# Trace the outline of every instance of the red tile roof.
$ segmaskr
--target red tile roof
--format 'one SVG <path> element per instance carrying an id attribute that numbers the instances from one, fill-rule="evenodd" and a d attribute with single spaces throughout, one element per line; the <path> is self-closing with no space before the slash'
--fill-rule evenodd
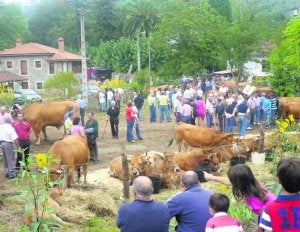
<path id="1" fill-rule="evenodd" d="M 0 71 L 0 83 L 11 81 L 23 81 L 27 80 L 27 79 L 16 74 L 8 71 Z"/>
<path id="2" fill-rule="evenodd" d="M 25 43 L 27 44 L 20 45 L 16 47 L 9 49 L 5 49 L 4 51 L 0 51 L 0 57 L 7 56 L 22 56 L 27 55 L 31 56 L 38 55 L 47 55 L 50 57 L 46 60 L 59 61 L 74 60 L 78 60 L 78 61 L 82 59 L 80 55 L 75 54 L 64 51 L 37 43 Z"/>

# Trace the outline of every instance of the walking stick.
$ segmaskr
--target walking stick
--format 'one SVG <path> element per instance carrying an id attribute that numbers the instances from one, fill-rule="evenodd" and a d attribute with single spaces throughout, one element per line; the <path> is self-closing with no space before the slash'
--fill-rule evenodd
<path id="1" fill-rule="evenodd" d="M 105 133 L 107 127 L 108 121 L 107 119 L 106 122 L 103 133 L 102 138 L 103 141 Z"/>

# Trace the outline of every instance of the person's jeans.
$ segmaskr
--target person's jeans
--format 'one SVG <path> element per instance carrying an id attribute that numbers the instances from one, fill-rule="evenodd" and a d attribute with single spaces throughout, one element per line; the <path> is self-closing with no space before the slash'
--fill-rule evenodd
<path id="1" fill-rule="evenodd" d="M 139 120 L 142 120 L 142 108 L 137 108 L 138 112 L 138 114 L 137 115 Z"/>
<path id="2" fill-rule="evenodd" d="M 85 114 L 85 108 L 80 108 L 80 113 L 82 126 L 86 125 L 85 124 L 84 118 Z"/>
<path id="3" fill-rule="evenodd" d="M 107 99 L 107 108 L 108 110 L 111 106 L 111 102 L 112 100 L 111 99 Z"/>
<path id="4" fill-rule="evenodd" d="M 239 136 L 244 136 L 245 134 L 246 129 L 247 125 L 247 118 L 246 118 L 243 116 L 238 116 L 239 122 Z"/>
<path id="5" fill-rule="evenodd" d="M 99 111 L 105 111 L 104 108 L 104 103 L 99 103 Z"/>
<path id="6" fill-rule="evenodd" d="M 233 117 L 229 118 L 226 118 L 225 128 L 225 132 L 231 132 L 232 134 L 234 125 L 235 118 Z"/>
<path id="7" fill-rule="evenodd" d="M 265 124 L 266 127 L 268 127 L 270 123 L 271 112 L 270 111 L 268 112 L 264 112 Z"/>
<path id="8" fill-rule="evenodd" d="M 274 125 L 276 124 L 276 111 L 278 110 L 274 109 L 271 109 L 271 124 Z"/>
<path id="9" fill-rule="evenodd" d="M 28 164 L 28 159 L 30 151 L 30 140 L 18 140 L 18 144 L 19 142 L 20 149 L 24 150 L 24 158 L 23 162 L 24 160 L 26 167 Z M 18 170 L 20 170 L 20 166 L 21 166 L 20 162 L 21 162 L 23 157 L 23 153 L 19 151 L 17 151 L 16 168 Z"/>
<path id="10" fill-rule="evenodd" d="M 206 112 L 206 126 L 210 128 L 211 128 L 212 124 L 213 117 L 212 116 L 210 113 Z"/>
<path id="11" fill-rule="evenodd" d="M 164 115 L 166 115 L 166 119 L 169 123 L 171 120 L 169 112 L 168 105 L 160 105 L 160 124 L 164 119 Z"/>
<path id="12" fill-rule="evenodd" d="M 187 116 L 182 116 L 182 122 L 189 124 L 191 124 L 191 115 Z"/>
<path id="13" fill-rule="evenodd" d="M 156 107 L 154 106 L 149 106 L 150 116 L 150 122 L 156 122 Z"/>
<path id="14" fill-rule="evenodd" d="M 134 126 L 136 131 L 136 136 L 139 138 L 137 139 L 141 139 L 142 138 L 139 127 L 139 123 L 138 120 L 135 120 L 134 122 Z"/>
<path id="15" fill-rule="evenodd" d="M 260 107 L 258 106 L 256 107 L 255 108 L 255 123 L 258 124 L 260 123 Z"/>
<path id="16" fill-rule="evenodd" d="M 134 120 L 127 120 L 127 141 L 130 142 L 133 140 L 133 132 L 132 132 L 134 124 Z"/>

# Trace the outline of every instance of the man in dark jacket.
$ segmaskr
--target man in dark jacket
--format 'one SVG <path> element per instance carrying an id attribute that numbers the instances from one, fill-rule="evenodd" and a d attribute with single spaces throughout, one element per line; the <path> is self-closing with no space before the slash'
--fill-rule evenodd
<path id="1" fill-rule="evenodd" d="M 120 111 L 119 110 L 119 106 L 118 108 L 115 101 L 112 101 L 111 103 L 111 107 L 107 110 L 106 119 L 107 122 L 109 118 L 111 127 L 111 131 L 112 135 L 113 138 L 118 139 L 118 131 L 119 119 L 119 115 Z"/>
<path id="2" fill-rule="evenodd" d="M 96 163 L 99 161 L 98 156 L 98 152 L 96 140 L 98 137 L 98 122 L 95 118 L 94 120 L 94 114 L 95 113 L 91 112 L 89 113 L 88 114 L 88 119 L 86 122 L 85 129 L 85 133 L 87 137 L 88 145 L 90 152 L 90 161 L 94 162 L 92 163 Z"/>
<path id="3" fill-rule="evenodd" d="M 225 106 L 221 98 L 219 98 L 218 97 L 217 102 L 215 113 L 218 120 L 219 128 L 220 131 L 224 131 L 224 116 Z"/>
<path id="4" fill-rule="evenodd" d="M 134 102 L 136 107 L 138 111 L 138 118 L 141 122 L 142 118 L 142 108 L 144 101 L 144 100 L 140 93 L 139 92 L 135 98 L 134 97 Z"/>

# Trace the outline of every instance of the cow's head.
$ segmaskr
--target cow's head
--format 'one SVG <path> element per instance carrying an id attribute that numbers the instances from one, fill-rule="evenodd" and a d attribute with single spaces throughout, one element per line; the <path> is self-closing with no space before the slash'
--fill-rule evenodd
<path id="1" fill-rule="evenodd" d="M 181 169 L 178 166 L 174 155 L 172 154 L 166 154 L 165 156 L 164 167 L 164 171 L 180 172 Z"/>
<path id="2" fill-rule="evenodd" d="M 207 164 L 212 164 L 212 171 L 214 171 L 214 172 L 218 170 L 219 169 L 220 159 L 220 154 L 216 153 L 212 153 L 208 155 L 207 159 L 205 159 L 205 163 L 203 164 L 209 165 Z"/>
<path id="3" fill-rule="evenodd" d="M 145 166 L 147 163 L 148 162 L 146 158 L 146 155 L 134 155 L 131 160 L 131 162 L 132 172 L 133 176 L 137 176 L 141 175 L 141 174 L 144 170 Z"/>

